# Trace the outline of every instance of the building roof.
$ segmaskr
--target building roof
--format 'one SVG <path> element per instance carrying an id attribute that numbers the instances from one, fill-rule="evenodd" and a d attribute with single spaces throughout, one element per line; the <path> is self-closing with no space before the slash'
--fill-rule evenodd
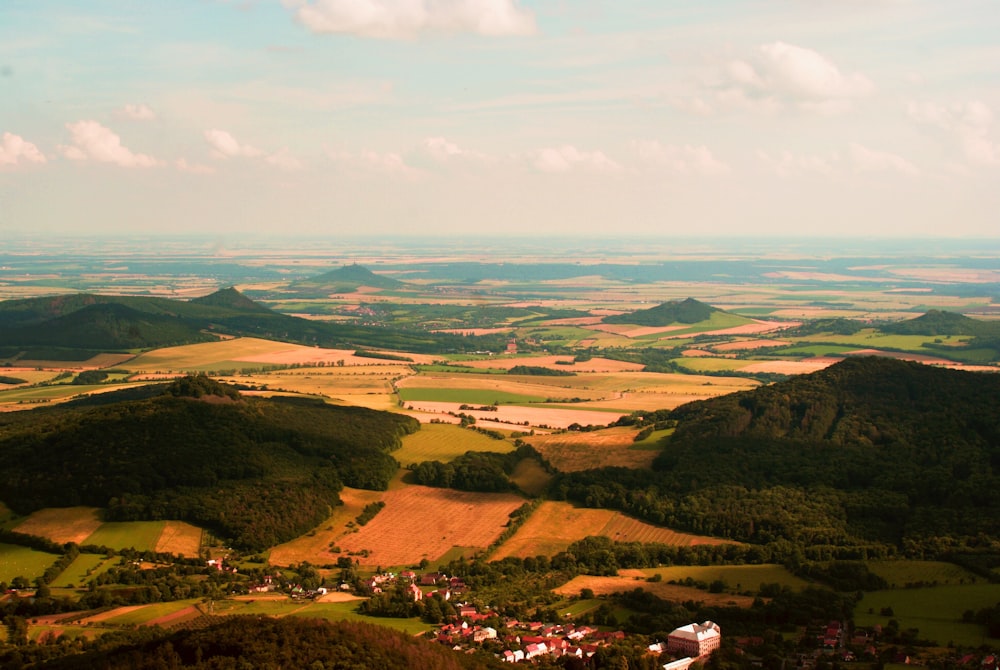
<path id="1" fill-rule="evenodd" d="M 721 630 L 718 625 L 710 621 L 706 621 L 701 624 L 692 623 L 678 628 L 671 632 L 669 637 L 681 638 L 699 642 L 721 636 Z"/>

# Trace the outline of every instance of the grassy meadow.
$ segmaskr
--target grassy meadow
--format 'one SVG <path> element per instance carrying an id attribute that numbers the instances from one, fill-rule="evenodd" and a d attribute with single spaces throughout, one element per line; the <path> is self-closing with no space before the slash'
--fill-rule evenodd
<path id="1" fill-rule="evenodd" d="M 951 642 L 957 645 L 973 647 L 988 643 L 983 625 L 961 623 L 962 614 L 967 610 L 977 611 L 994 605 L 1000 601 L 1000 584 L 966 584 L 919 588 L 885 590 L 866 593 L 855 609 L 854 618 L 856 625 L 869 627 L 878 624 L 885 626 L 891 618 L 897 620 L 901 630 L 916 628 L 920 639 L 929 639 L 943 646 Z M 880 614 L 885 608 L 891 608 L 892 615 Z"/>
<path id="2" fill-rule="evenodd" d="M 105 522 L 85 540 L 84 544 L 90 544 L 112 548 L 118 550 L 129 548 L 133 548 L 140 551 L 155 551 L 160 538 L 167 522 L 163 521 L 138 521 L 134 522 Z"/>
<path id="3" fill-rule="evenodd" d="M 46 570 L 58 559 L 57 555 L 39 551 L 15 545 L 0 543 L 0 581 L 9 583 L 16 577 L 23 577 L 33 584 L 35 578 L 42 576 Z"/>
<path id="4" fill-rule="evenodd" d="M 794 575 L 781 565 L 764 564 L 758 565 L 709 566 L 676 566 L 644 569 L 639 572 L 647 578 L 659 575 L 664 582 L 682 582 L 689 578 L 695 581 L 709 584 L 716 581 L 723 581 L 726 586 L 724 590 L 729 593 L 758 592 L 763 584 L 775 584 L 797 590 L 808 586 L 809 582 Z"/>
<path id="5" fill-rule="evenodd" d="M 451 424 L 424 424 L 419 431 L 403 438 L 403 447 L 393 452 L 393 457 L 397 459 L 403 467 L 416 463 L 433 460 L 448 462 L 470 451 L 508 452 L 514 450 L 511 442 L 492 439 L 480 433 Z"/>

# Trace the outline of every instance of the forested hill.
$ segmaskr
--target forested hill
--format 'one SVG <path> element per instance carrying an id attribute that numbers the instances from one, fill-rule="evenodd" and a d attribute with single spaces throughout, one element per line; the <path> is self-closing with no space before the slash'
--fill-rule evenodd
<path id="1" fill-rule="evenodd" d="M 652 470 L 611 470 L 565 475 L 558 484 L 566 497 L 589 505 L 618 507 L 652 522 L 756 542 L 785 539 L 801 545 L 857 546 L 872 543 L 899 548 L 915 545 L 932 536 L 962 538 L 983 534 L 1000 539 L 1000 503 L 994 493 L 1000 486 L 1000 375 L 954 371 L 889 359 L 865 357 L 848 359 L 827 369 L 754 390 L 680 406 L 670 415 L 678 424 Z"/>
<path id="2" fill-rule="evenodd" d="M 506 345 L 505 339 L 496 335 L 469 337 L 454 334 L 315 321 L 278 313 L 250 300 L 234 289 L 228 288 L 198 299 L 187 301 L 148 297 L 77 294 L 5 301 L 0 301 L 0 359 L 18 356 L 26 359 L 56 357 L 52 349 L 99 351 L 152 348 L 217 339 L 212 333 L 249 336 L 333 348 L 367 347 L 438 353 L 484 350 L 501 351 Z"/>
<path id="3" fill-rule="evenodd" d="M 384 489 L 399 466 L 389 453 L 400 446 L 401 437 L 420 428 L 413 418 L 356 407 L 334 406 L 311 400 L 243 397 L 232 388 L 199 376 L 163 385 L 163 393 L 150 398 L 87 403 L 0 414 L 0 500 L 21 514 L 42 508 L 81 505 L 105 507 L 111 520 L 180 519 L 209 527 L 241 547 L 256 550 L 295 538 L 326 518 L 343 484 L 361 488 Z"/>
<path id="4" fill-rule="evenodd" d="M 227 618 L 214 626 L 202 629 L 165 632 L 154 627 L 141 632 L 106 637 L 91 644 L 87 652 L 52 658 L 59 652 L 54 649 L 47 655 L 50 659 L 32 667 L 47 670 L 152 670 L 162 668 L 220 669 L 225 668 L 335 668 L 341 670 L 456 670 L 500 667 L 500 663 L 482 655 L 459 654 L 439 644 L 381 626 L 357 622 L 329 622 L 324 620 L 293 616 L 278 619 L 274 618 L 240 616 Z"/>
<path id="5" fill-rule="evenodd" d="M 994 337 L 1000 335 L 1000 322 L 977 320 L 958 313 L 939 310 L 931 310 L 916 318 L 885 325 L 881 328 L 882 332 L 905 335 L 917 335 L 934 336 L 941 335 Z"/>
<path id="6" fill-rule="evenodd" d="M 709 319 L 713 313 L 721 310 L 692 298 L 688 298 L 682 301 L 675 301 L 664 303 L 649 309 L 605 317 L 602 322 L 612 324 L 629 324 L 656 327 L 665 326 L 677 323 L 684 324 L 692 324 L 701 322 Z"/>

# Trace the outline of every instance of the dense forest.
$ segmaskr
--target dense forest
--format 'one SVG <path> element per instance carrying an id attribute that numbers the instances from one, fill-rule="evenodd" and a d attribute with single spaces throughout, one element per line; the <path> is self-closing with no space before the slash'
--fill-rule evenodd
<path id="1" fill-rule="evenodd" d="M 106 636 L 94 641 L 78 640 L 61 645 L 50 645 L 10 650 L 0 657 L 0 665 L 11 670 L 27 667 L 49 670 L 78 670 L 97 668 L 108 670 L 149 670 L 178 667 L 219 670 L 247 668 L 321 668 L 327 670 L 413 670 L 417 669 L 456 670 L 498 667 L 498 663 L 486 657 L 457 654 L 440 645 L 376 625 L 353 622 L 330 622 L 302 617 L 272 618 L 247 616 L 226 618 L 216 625 L 203 629 L 166 632 L 157 628 Z"/>
<path id="2" fill-rule="evenodd" d="M 449 462 L 433 461 L 426 461 L 410 466 L 415 482 L 422 485 L 478 492 L 501 492 L 514 490 L 518 487 L 509 479 L 518 464 L 525 459 L 534 459 L 546 470 L 552 472 L 551 466 L 533 446 L 518 441 L 518 446 L 513 452 L 503 453 L 470 451 Z"/>
<path id="3" fill-rule="evenodd" d="M 611 468 L 562 475 L 553 485 L 553 494 L 588 506 L 617 508 L 654 523 L 753 542 L 787 541 L 803 546 L 911 548 L 932 537 L 960 539 L 984 534 L 994 537 L 1000 524 L 1000 506 L 992 493 L 1000 484 L 1000 376 L 941 369 L 883 358 L 852 358 L 819 372 L 749 391 L 680 406 L 669 415 L 678 425 L 650 470 Z"/>
<path id="4" fill-rule="evenodd" d="M 176 518 L 207 526 L 242 548 L 259 549 L 294 538 L 323 520 L 338 501 L 337 493 L 344 484 L 359 488 L 384 489 L 399 466 L 389 452 L 399 447 L 402 436 L 419 429 L 416 421 L 408 417 L 356 407 L 333 406 L 307 399 L 241 397 L 235 389 L 202 377 L 188 377 L 144 392 L 160 391 L 154 397 L 131 399 L 142 394 L 127 390 L 117 402 L 115 394 L 104 394 L 93 401 L 0 415 L 0 499 L 20 514 L 42 508 L 81 505 L 105 507 L 111 520 Z"/>

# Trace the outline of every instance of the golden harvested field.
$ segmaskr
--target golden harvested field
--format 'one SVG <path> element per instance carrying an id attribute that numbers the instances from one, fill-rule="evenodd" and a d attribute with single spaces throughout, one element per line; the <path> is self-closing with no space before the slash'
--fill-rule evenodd
<path id="1" fill-rule="evenodd" d="M 575 423 L 582 425 L 605 425 L 616 420 L 627 412 L 617 412 L 593 411 L 535 406 L 501 405 L 496 412 L 482 412 L 474 410 L 460 410 L 461 403 L 422 401 L 412 401 L 405 404 L 421 414 L 412 414 L 422 421 L 438 420 L 456 423 L 460 420 L 447 414 L 463 412 L 475 416 L 478 424 L 487 428 L 497 423 L 500 428 L 509 429 L 526 430 L 528 426 L 546 426 L 556 429 L 565 428 Z"/>
<path id="2" fill-rule="evenodd" d="M 368 556 L 356 556 L 363 566 L 391 566 L 412 565 L 424 558 L 434 562 L 455 546 L 485 548 L 496 539 L 508 523 L 510 514 L 525 502 L 523 498 L 512 494 L 493 494 L 464 492 L 419 486 L 408 486 L 386 492 L 382 498 L 386 505 L 368 524 L 338 541 L 343 552 L 360 552 L 367 549 Z"/>
<path id="3" fill-rule="evenodd" d="M 334 365 L 342 359 L 346 366 L 380 366 L 391 365 L 404 366 L 409 363 L 402 361 L 390 361 L 354 356 L 353 350 L 325 349 L 247 337 L 239 337 L 212 342 L 164 348 L 144 353 L 128 363 L 127 369 L 143 372 L 190 370 L 198 371 L 211 369 L 253 367 L 253 365 L 294 365 Z M 406 354 L 416 362 L 431 363 L 435 357 L 417 354 Z"/>
<path id="4" fill-rule="evenodd" d="M 381 491 L 370 491 L 345 487 L 339 494 L 343 504 L 335 508 L 332 515 L 315 530 L 286 543 L 272 548 L 269 555 L 269 563 L 276 565 L 293 565 L 306 561 L 315 565 L 323 565 L 336 562 L 339 555 L 330 551 L 331 545 L 336 546 L 339 539 L 350 530 L 347 525 L 360 515 L 365 505 L 378 501 L 386 493 Z"/>
<path id="5" fill-rule="evenodd" d="M 679 602 L 690 600 L 703 603 L 708 606 L 722 606 L 733 605 L 741 607 L 750 607 L 755 599 L 751 597 L 724 593 L 714 594 L 692 587 L 675 585 L 664 582 L 650 582 L 638 577 L 608 576 L 578 576 L 553 591 L 562 596 L 579 596 L 581 589 L 590 588 L 597 597 L 618 592 L 625 592 L 640 588 L 663 599 Z"/>
<path id="6" fill-rule="evenodd" d="M 364 367 L 304 368 L 263 372 L 246 375 L 226 375 L 219 378 L 223 381 L 253 385 L 265 385 L 271 390 L 281 390 L 299 393 L 321 395 L 331 397 L 377 394 L 389 395 L 393 393 L 392 384 L 393 379 L 408 371 L 404 368 L 383 366 Z"/>
<path id="7" fill-rule="evenodd" d="M 545 435 L 538 435 L 521 438 L 538 450 L 554 467 L 565 473 L 611 466 L 638 468 L 650 467 L 656 455 L 656 451 L 645 449 L 633 449 L 635 436 L 638 431 L 630 427 L 618 427 L 590 432 L 573 432 Z"/>
<path id="8" fill-rule="evenodd" d="M 723 352 L 748 350 L 772 347 L 786 346 L 791 343 L 787 341 L 770 339 L 754 339 L 750 340 L 743 340 L 711 346 L 713 350 Z"/>
<path id="9" fill-rule="evenodd" d="M 176 554 L 186 557 L 197 557 L 200 551 L 203 533 L 202 529 L 187 523 L 179 521 L 166 521 L 164 528 L 155 546 L 155 551 Z"/>
<path id="10" fill-rule="evenodd" d="M 58 543 L 74 542 L 80 545 L 104 523 L 100 517 L 100 509 L 91 507 L 72 507 L 70 508 L 48 508 L 34 512 L 14 529 L 18 532 L 44 537 Z"/>
<path id="11" fill-rule="evenodd" d="M 604 536 L 620 542 L 636 541 L 684 546 L 692 546 L 702 544 L 728 544 L 726 540 L 677 532 L 670 529 L 651 525 L 614 511 L 603 509 L 579 508 L 565 502 L 546 501 L 542 503 L 517 532 L 490 556 L 491 560 L 499 560 L 508 556 L 527 557 L 542 555 L 551 556 L 567 549 L 571 543 L 589 536 Z"/>
<path id="12" fill-rule="evenodd" d="M 567 388 L 575 377 L 564 377 L 489 375 L 458 373 L 435 373 L 421 374 L 404 378 L 397 383 L 398 388 L 456 389 L 466 389 L 474 391 L 487 391 L 522 395 L 543 398 L 566 398 L 575 396 L 591 398 L 599 398 L 604 394 L 599 391 L 590 392 L 577 387 Z"/>

